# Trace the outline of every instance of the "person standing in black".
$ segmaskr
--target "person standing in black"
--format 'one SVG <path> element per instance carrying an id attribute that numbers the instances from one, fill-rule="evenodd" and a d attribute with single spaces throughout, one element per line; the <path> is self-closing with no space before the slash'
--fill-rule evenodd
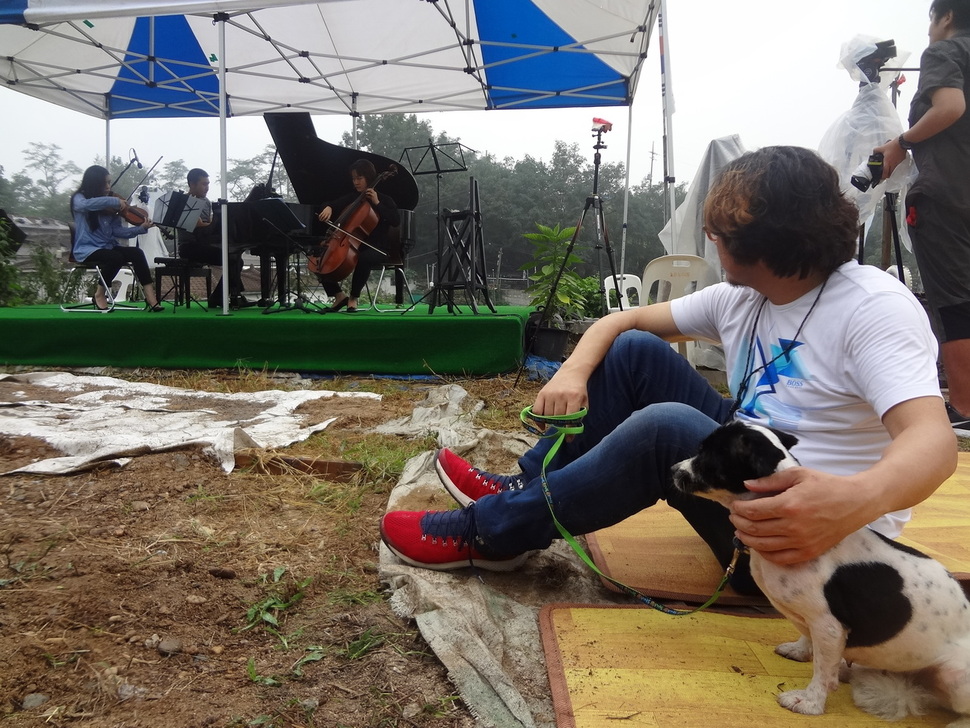
<path id="1" fill-rule="evenodd" d="M 929 45 L 921 56 L 918 89 L 911 103 L 908 131 L 873 151 L 884 154 L 883 179 L 912 151 L 919 175 L 906 196 L 906 217 L 933 324 L 941 344 L 940 357 L 946 377 L 949 399 L 947 410 L 952 426 L 958 435 L 970 436 L 970 114 L 965 113 L 970 102 L 970 0 L 933 0 L 930 7 Z"/>
<path id="2" fill-rule="evenodd" d="M 338 311 L 345 307 L 349 313 L 356 312 L 359 297 L 373 269 L 382 265 L 389 250 L 388 235 L 390 228 L 400 225 L 400 214 L 396 204 L 391 197 L 375 190 L 373 186 L 378 175 L 373 164 L 365 159 L 359 159 L 350 166 L 351 178 L 355 191 L 326 204 L 318 216 L 319 220 L 325 222 L 339 217 L 343 211 L 363 194 L 366 205 L 370 203 L 378 218 L 378 224 L 362 242 L 350 241 L 357 249 L 357 263 L 352 275 L 349 294 L 344 292 L 339 281 L 330 280 L 318 273 L 317 277 L 326 292 L 334 300 L 327 312 Z"/>

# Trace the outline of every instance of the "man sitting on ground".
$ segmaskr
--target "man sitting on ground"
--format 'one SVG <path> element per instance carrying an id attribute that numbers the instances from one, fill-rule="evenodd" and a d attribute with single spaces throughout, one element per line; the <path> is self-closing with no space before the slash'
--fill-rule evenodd
<path id="1" fill-rule="evenodd" d="M 410 565 L 441 570 L 474 565 L 495 571 L 516 568 L 532 550 L 543 549 L 562 536 L 552 516 L 572 535 L 586 534 L 613 525 L 662 499 L 681 512 L 725 567 L 734 553 L 734 536 L 775 563 L 792 564 L 813 559 L 856 530 L 867 526 L 893 539 L 899 535 L 914 506 L 929 496 L 956 468 L 956 441 L 945 411 L 936 368 L 937 344 L 922 306 L 902 283 L 875 267 L 859 265 L 854 259 L 858 230 L 857 209 L 842 193 L 837 172 L 812 151 L 793 147 L 769 147 L 741 156 L 726 167 L 706 198 L 704 213 L 706 232 L 717 248 L 727 281 L 673 301 L 613 313 L 596 322 L 536 398 L 535 414 L 560 417 L 588 408 L 584 432 L 563 443 L 547 467 L 543 463 L 554 441 L 546 437 L 520 459 L 521 474 L 500 477 L 477 469 L 447 449 L 438 452 L 437 468 L 443 484 L 464 508 L 448 511 L 388 512 L 381 521 L 381 536 L 391 551 Z M 793 451 L 801 465 L 746 484 L 761 498 L 736 501 L 729 511 L 717 503 L 681 493 L 672 486 L 671 465 L 696 454 L 700 442 L 718 426 L 735 418 L 784 430 L 800 438 Z M 732 399 L 724 398 L 667 343 L 692 338 L 723 344 Z M 730 581 L 739 593 L 756 590 L 745 558 Z"/>

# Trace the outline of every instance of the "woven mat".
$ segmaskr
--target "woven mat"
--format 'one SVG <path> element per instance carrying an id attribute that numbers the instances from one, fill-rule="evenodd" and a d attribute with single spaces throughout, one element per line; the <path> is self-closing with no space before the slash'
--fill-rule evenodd
<path id="1" fill-rule="evenodd" d="M 701 725 L 722 728 L 748 728 L 752 726 L 830 728 L 941 728 L 955 717 L 940 711 L 890 724 L 858 710 L 852 702 L 850 688 L 845 684 L 829 697 L 825 716 L 796 715 L 777 705 L 776 695 L 783 690 L 805 687 L 811 678 L 811 664 L 794 662 L 773 654 L 775 645 L 798 636 L 786 619 L 705 612 L 687 616 L 670 616 L 648 608 L 550 604 L 540 611 L 540 626 L 558 728 L 644 728 L 696 728 Z"/>
<path id="2" fill-rule="evenodd" d="M 723 576 L 723 571 L 705 544 L 675 510 L 661 502 L 614 526 L 588 535 L 587 540 L 592 559 L 602 572 L 654 598 L 702 603 L 711 595 Z M 957 472 L 927 500 L 916 508 L 914 518 L 906 527 L 902 541 L 941 561 L 962 582 L 970 581 L 970 454 L 960 452 Z M 719 605 L 767 605 L 762 598 L 742 596 L 727 588 L 718 600 Z M 615 586 L 603 579 L 608 588 L 617 591 Z"/>

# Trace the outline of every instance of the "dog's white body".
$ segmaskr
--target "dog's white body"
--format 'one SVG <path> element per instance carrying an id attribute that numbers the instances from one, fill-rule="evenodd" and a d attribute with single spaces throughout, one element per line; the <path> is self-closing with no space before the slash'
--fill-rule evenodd
<path id="1" fill-rule="evenodd" d="M 934 701 L 964 716 L 949 728 L 970 728 L 970 604 L 960 585 L 939 562 L 866 529 L 853 533 L 817 559 L 792 566 L 777 565 L 751 551 L 751 575 L 773 605 L 798 628 L 802 636 L 797 641 L 778 645 L 776 653 L 797 661 L 813 661 L 813 678 L 805 689 L 784 692 L 777 697 L 781 705 L 797 713 L 823 714 L 827 695 L 838 687 L 843 658 L 852 666 L 850 674 L 855 702 L 864 710 L 890 720 L 921 712 L 926 703 Z M 701 445 L 698 455 L 674 466 L 674 481 L 679 489 L 729 505 L 734 499 L 756 497 L 742 483 L 797 464 L 788 451 L 795 438 L 770 429 L 738 422 L 719 429 Z"/>

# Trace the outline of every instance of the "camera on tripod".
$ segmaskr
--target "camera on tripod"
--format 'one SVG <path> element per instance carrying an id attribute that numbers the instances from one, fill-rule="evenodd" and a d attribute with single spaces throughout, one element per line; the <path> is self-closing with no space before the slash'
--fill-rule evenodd
<path id="1" fill-rule="evenodd" d="M 870 155 L 867 161 L 858 167 L 850 179 L 851 184 L 862 192 L 866 192 L 881 181 L 883 170 L 883 153 L 875 153 Z"/>
<path id="2" fill-rule="evenodd" d="M 879 83 L 880 77 L 880 72 L 885 64 L 891 59 L 896 57 L 897 50 L 893 39 L 875 42 L 876 50 L 859 60 L 856 64 L 866 77 L 872 83 Z"/>
<path id="3" fill-rule="evenodd" d="M 612 130 L 612 123 L 602 118 L 594 117 L 592 121 L 594 125 L 591 131 L 595 134 L 600 134 L 608 132 Z"/>

